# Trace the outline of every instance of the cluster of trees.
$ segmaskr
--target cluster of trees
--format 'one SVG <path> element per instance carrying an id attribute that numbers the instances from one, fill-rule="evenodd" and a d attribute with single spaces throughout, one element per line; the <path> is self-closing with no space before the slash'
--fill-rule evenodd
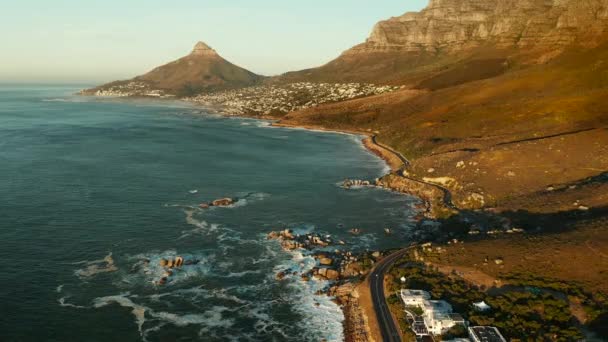
<path id="1" fill-rule="evenodd" d="M 513 279 L 509 279 L 509 283 L 514 285 L 487 292 L 465 282 L 462 278 L 455 276 L 447 276 L 422 264 L 414 264 L 411 260 L 405 259 L 391 270 L 388 286 L 390 291 L 397 291 L 403 287 L 425 290 L 431 293 L 433 298 L 446 300 L 473 325 L 490 325 L 498 327 L 507 338 L 529 341 L 571 341 L 584 339 L 579 323 L 573 316 L 570 309 L 569 298 L 575 294 L 586 302 L 590 300 L 576 286 L 539 279 L 519 278 L 513 274 Z M 489 304 L 492 309 L 485 312 L 476 311 L 471 304 L 482 300 Z M 406 284 L 399 283 L 400 277 L 406 277 Z M 456 336 L 455 332 L 449 336 Z"/>

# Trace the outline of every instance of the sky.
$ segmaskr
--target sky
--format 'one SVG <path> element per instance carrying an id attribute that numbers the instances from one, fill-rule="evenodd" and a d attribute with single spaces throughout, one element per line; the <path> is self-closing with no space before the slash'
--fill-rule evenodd
<path id="1" fill-rule="evenodd" d="M 365 40 L 376 22 L 423 8 L 429 0 L 311 0 L 303 1 L 281 0 L 41 0 L 0 1 L 0 82 L 29 82 L 92 83 L 131 78 L 189 53 L 197 41 L 204 41 L 229 61 L 262 75 L 273 75 L 322 65 L 336 57 L 343 51 Z"/>

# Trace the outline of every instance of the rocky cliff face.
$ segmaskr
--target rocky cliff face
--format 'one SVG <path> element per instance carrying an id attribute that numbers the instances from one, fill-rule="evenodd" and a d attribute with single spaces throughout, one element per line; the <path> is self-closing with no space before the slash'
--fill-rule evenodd
<path id="1" fill-rule="evenodd" d="M 579 38 L 592 39 L 584 43 L 592 43 L 608 28 L 608 0 L 431 0 L 427 8 L 419 12 L 412 12 L 378 23 L 374 28 L 368 40 L 347 53 L 371 52 L 369 51 L 453 52 L 488 44 L 498 48 L 553 48 L 560 47 L 573 43 Z"/>
<path id="2" fill-rule="evenodd" d="M 556 57 L 569 47 L 584 48 L 597 46 L 608 38 L 608 0 L 430 0 L 428 6 L 420 12 L 412 12 L 377 23 L 367 41 L 350 49 L 336 59 L 321 67 L 286 74 L 278 79 L 283 82 L 304 81 L 331 82 L 359 82 L 414 86 L 443 72 L 442 80 L 430 82 L 451 85 L 499 75 L 507 71 L 511 58 L 526 64 L 544 63 Z M 434 83 L 430 88 L 437 88 Z"/>

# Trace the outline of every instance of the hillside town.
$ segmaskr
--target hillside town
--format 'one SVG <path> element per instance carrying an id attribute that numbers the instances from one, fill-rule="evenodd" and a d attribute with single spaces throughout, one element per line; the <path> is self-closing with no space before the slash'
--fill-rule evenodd
<path id="1" fill-rule="evenodd" d="M 139 81 L 129 81 L 127 82 L 116 82 L 103 87 L 92 89 L 85 89 L 78 94 L 83 95 L 87 95 L 101 97 L 139 97 L 162 98 L 172 98 L 176 96 L 159 89 L 152 88 L 148 83 Z"/>
<path id="2" fill-rule="evenodd" d="M 372 84 L 354 83 L 325 83 L 300 82 L 278 85 L 261 85 L 229 90 L 219 90 L 204 92 L 194 96 L 182 98 L 181 99 L 207 107 L 218 113 L 226 115 L 281 116 L 290 112 L 313 107 L 323 104 L 383 94 L 399 90 L 401 86 L 377 86 Z M 126 82 L 118 82 L 94 89 L 84 90 L 79 94 L 103 97 L 130 97 L 153 98 L 173 98 L 178 97 L 169 91 L 158 89 L 146 82 L 134 80 Z"/>
<path id="3" fill-rule="evenodd" d="M 323 83 L 300 82 L 281 85 L 262 85 L 233 90 L 205 93 L 186 99 L 216 109 L 223 114 L 230 115 L 282 115 L 294 111 L 314 107 L 326 103 L 336 102 L 392 92 L 401 89 L 401 87 L 391 86 L 377 86 L 372 84 L 352 83 Z"/>

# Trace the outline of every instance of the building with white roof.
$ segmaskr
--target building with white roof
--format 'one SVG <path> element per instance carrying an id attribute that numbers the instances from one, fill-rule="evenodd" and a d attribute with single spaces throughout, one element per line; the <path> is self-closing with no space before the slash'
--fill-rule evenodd
<path id="1" fill-rule="evenodd" d="M 441 300 L 432 300 L 430 295 L 427 291 L 403 289 L 401 291 L 401 297 L 406 307 L 419 307 L 423 310 L 422 318 L 429 334 L 440 335 L 446 332 L 455 325 L 460 324 L 465 325 L 466 323 L 464 319 L 458 314 L 453 313 L 453 308 L 448 302 Z"/>
<path id="2" fill-rule="evenodd" d="M 406 307 L 418 307 L 422 308 L 427 300 L 431 298 L 430 294 L 428 292 L 420 290 L 416 290 L 402 289 L 400 294 L 403 301 Z"/>

